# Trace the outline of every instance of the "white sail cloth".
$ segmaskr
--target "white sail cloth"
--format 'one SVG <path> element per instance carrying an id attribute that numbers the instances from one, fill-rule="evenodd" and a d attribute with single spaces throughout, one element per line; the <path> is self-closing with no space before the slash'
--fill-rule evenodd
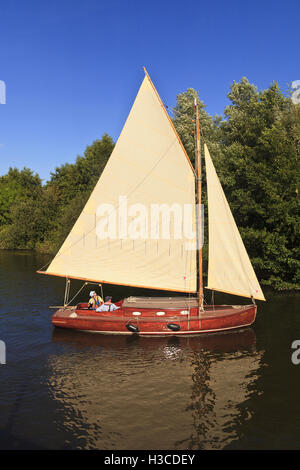
<path id="1" fill-rule="evenodd" d="M 264 296 L 250 261 L 237 227 L 225 196 L 208 150 L 207 146 L 204 144 L 208 197 L 209 231 L 209 255 L 208 278 L 208 289 L 220 291 L 242 296 L 254 298 L 260 300 L 265 300 Z"/>
<path id="2" fill-rule="evenodd" d="M 109 283 L 186 292 L 195 292 L 197 282 L 196 251 L 188 248 L 196 240 L 195 215 L 195 185 L 193 169 L 173 126 L 148 75 L 144 79 L 127 120 L 110 158 L 83 211 L 47 271 L 50 274 Z M 169 237 L 157 231 L 158 218 L 152 218 L 153 204 L 159 205 L 163 209 L 159 221 L 168 225 Z M 189 212 L 191 229 L 178 234 L 179 226 L 185 224 L 179 213 L 183 216 L 185 209 Z M 177 220 L 172 216 L 177 210 Z"/>

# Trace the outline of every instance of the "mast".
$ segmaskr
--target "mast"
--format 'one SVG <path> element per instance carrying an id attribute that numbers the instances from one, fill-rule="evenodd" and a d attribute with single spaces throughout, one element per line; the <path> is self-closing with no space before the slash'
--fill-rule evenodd
<path id="1" fill-rule="evenodd" d="M 202 210 L 201 205 L 201 158 L 200 135 L 199 112 L 197 99 L 195 98 L 196 122 L 196 170 L 197 192 L 197 202 L 198 206 L 197 217 L 197 229 L 198 251 L 198 267 L 199 271 L 198 282 L 198 298 L 199 314 L 203 309 L 203 282 L 202 259 L 202 236 L 201 229 L 202 225 L 201 214 Z"/>

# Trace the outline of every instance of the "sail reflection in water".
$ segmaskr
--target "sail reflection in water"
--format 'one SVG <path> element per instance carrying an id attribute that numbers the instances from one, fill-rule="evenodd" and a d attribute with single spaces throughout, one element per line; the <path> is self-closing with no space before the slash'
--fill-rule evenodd
<path id="1" fill-rule="evenodd" d="M 256 386 L 256 379 L 259 374 L 261 355 L 256 349 L 254 332 L 250 329 L 234 333 L 225 333 L 210 336 L 182 338 L 155 338 L 91 335 L 79 332 L 55 329 L 52 340 L 62 346 L 62 354 L 49 358 L 49 388 L 59 410 L 58 425 L 72 434 L 73 448 L 90 449 L 196 449 L 223 448 L 238 438 L 237 425 L 251 416 L 251 410 L 245 414 L 247 400 Z"/>

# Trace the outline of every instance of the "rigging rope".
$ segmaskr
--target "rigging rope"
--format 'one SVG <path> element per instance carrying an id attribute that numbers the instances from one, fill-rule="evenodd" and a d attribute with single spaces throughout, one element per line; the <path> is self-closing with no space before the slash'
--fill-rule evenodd
<path id="1" fill-rule="evenodd" d="M 71 282 L 67 277 L 66 280 L 66 287 L 65 296 L 64 307 L 66 307 L 70 305 L 72 301 L 76 298 L 85 286 L 89 284 L 92 285 L 99 285 L 101 289 L 101 296 L 103 300 L 103 289 L 102 284 L 100 284 L 93 282 L 84 282 L 84 283 L 78 291 L 69 302 L 66 303 L 66 300 L 68 300 L 70 288 L 70 282 Z M 66 295 L 67 293 L 67 297 L 66 299 Z M 68 290 L 68 294 L 67 291 L 67 289 Z M 67 288 L 68 285 L 68 289 Z"/>

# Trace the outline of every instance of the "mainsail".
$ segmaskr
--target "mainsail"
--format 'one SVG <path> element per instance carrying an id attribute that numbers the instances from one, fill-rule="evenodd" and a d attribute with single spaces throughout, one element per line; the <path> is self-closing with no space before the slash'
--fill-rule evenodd
<path id="1" fill-rule="evenodd" d="M 208 289 L 225 292 L 241 296 L 250 297 L 260 300 L 265 300 L 264 296 L 250 261 L 237 227 L 233 217 L 206 145 L 204 145 L 208 197 L 209 239 Z"/>
<path id="2" fill-rule="evenodd" d="M 194 170 L 156 91 L 147 72 L 130 113 L 110 158 L 85 207 L 59 251 L 45 273 L 66 277 L 124 285 L 195 293 L 197 284 L 196 252 L 192 245 L 196 239 L 195 214 L 195 187 Z M 162 222 L 169 225 L 169 236 L 161 236 L 153 225 L 153 209 L 164 208 Z M 183 225 L 184 208 L 192 215 L 191 230 L 182 230 L 180 238 L 178 223 Z M 128 232 L 130 228 L 136 234 L 132 237 Z M 173 217 L 177 210 L 177 223 Z"/>

